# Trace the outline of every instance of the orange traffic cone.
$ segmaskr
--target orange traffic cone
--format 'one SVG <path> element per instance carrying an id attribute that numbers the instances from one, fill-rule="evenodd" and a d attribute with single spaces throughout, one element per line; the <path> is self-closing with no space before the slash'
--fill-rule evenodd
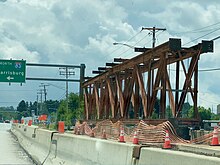
<path id="1" fill-rule="evenodd" d="M 95 137 L 95 136 L 93 129 L 90 135 L 90 137 Z"/>
<path id="2" fill-rule="evenodd" d="M 218 127 L 214 127 L 213 135 L 212 139 L 211 146 L 219 146 L 218 135 Z"/>
<path id="3" fill-rule="evenodd" d="M 121 128 L 120 133 L 119 142 L 121 142 L 125 143 L 124 136 L 124 130 L 125 129 Z"/>
<path id="4" fill-rule="evenodd" d="M 168 130 L 166 130 L 165 140 L 164 144 L 163 149 L 171 149 L 172 148 L 170 142 L 171 144 L 170 140 Z"/>
<path id="5" fill-rule="evenodd" d="M 102 139 L 107 139 L 106 133 L 105 130 L 103 130 L 102 135 Z"/>
<path id="6" fill-rule="evenodd" d="M 73 133 L 76 134 L 77 134 L 77 127 L 75 126 Z"/>
<path id="7" fill-rule="evenodd" d="M 80 135 L 80 128 L 78 126 L 76 133 L 76 135 Z"/>
<path id="8" fill-rule="evenodd" d="M 28 126 L 31 126 L 32 124 L 32 120 L 29 120 L 28 122 Z M 17 120 L 16 123 L 18 123 Z"/>
<path id="9" fill-rule="evenodd" d="M 137 131 L 134 132 L 133 144 L 139 144 L 138 138 L 137 135 Z"/>

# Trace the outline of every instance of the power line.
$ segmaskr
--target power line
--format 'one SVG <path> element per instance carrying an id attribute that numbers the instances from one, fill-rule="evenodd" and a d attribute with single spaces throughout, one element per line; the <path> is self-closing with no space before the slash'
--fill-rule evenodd
<path id="1" fill-rule="evenodd" d="M 17 102 L 0 102 L 1 103 L 19 103 Z"/>
<path id="2" fill-rule="evenodd" d="M 150 35 L 148 34 L 146 35 L 134 44 L 133 46 L 135 46 L 139 43 L 145 39 L 146 39 L 147 35 L 148 36 Z M 150 40 L 146 43 L 144 44 L 146 45 L 152 41 Z"/>
<path id="3" fill-rule="evenodd" d="M 65 88 L 57 85 L 51 84 L 53 83 L 47 83 L 50 85 L 62 90 L 65 90 Z"/>
<path id="4" fill-rule="evenodd" d="M 206 29 L 207 30 L 194 31 L 187 31 L 189 32 L 185 31 L 187 32 L 174 33 L 175 34 L 181 34 L 194 33 L 204 33 L 209 31 L 218 29 L 219 27 L 218 28 Z"/>
<path id="5" fill-rule="evenodd" d="M 202 72 L 206 72 L 215 71 L 219 71 L 220 69 L 220 68 L 211 68 L 209 69 L 200 69 L 197 71 Z M 169 69 L 172 71 L 177 71 L 174 69 Z M 182 71 L 183 73 L 183 70 L 179 70 Z"/>
<path id="6" fill-rule="evenodd" d="M 151 44 L 155 45 L 155 42 L 156 38 L 155 33 L 158 31 L 165 31 L 166 29 L 157 28 L 153 27 L 154 28 L 141 28 L 143 29 L 136 34 L 130 38 L 125 42 L 122 43 L 124 44 L 119 47 L 111 52 L 110 51 L 110 55 L 119 50 L 123 47 L 123 45 L 128 44 L 126 43 L 134 38 L 144 30 L 148 30 L 152 31 L 153 37 L 153 43 Z M 149 35 L 149 33 L 135 43 L 133 46 L 133 47 L 145 39 L 147 38 L 145 37 Z M 118 56 L 120 56 L 125 53 L 129 51 L 131 49 L 126 49 L 126 50 L 119 54 Z M 145 44 L 147 44 L 152 41 L 150 39 L 150 41 Z M 128 56 L 123 56 L 126 57 Z"/>
<path id="7" fill-rule="evenodd" d="M 217 71 L 220 70 L 220 68 L 212 68 L 208 69 L 201 69 L 197 71 L 202 72 Z"/>
<path id="8" fill-rule="evenodd" d="M 198 98 L 208 103 L 213 104 L 217 104 L 218 105 L 220 103 L 209 101 L 205 100 L 207 99 L 203 99 L 200 97 Z"/>
<path id="9" fill-rule="evenodd" d="M 148 34 L 146 35 L 138 41 L 133 45 L 131 46 L 134 47 L 139 43 L 145 39 L 146 39 L 146 37 L 150 34 Z M 156 36 L 156 38 L 164 32 L 165 31 L 160 31 Z M 127 50 L 118 55 L 119 56 L 129 51 L 131 49 L 127 49 Z M 151 41 L 150 39 L 146 44 L 145 42 L 145 45 L 149 44 Z M 131 54 L 125 56 L 123 57 L 127 57 Z"/>
<path id="10" fill-rule="evenodd" d="M 206 34 L 192 40 L 184 44 L 183 46 L 199 39 L 215 32 L 219 30 L 220 30 L 220 27 L 217 27 L 219 28 L 205 30 L 204 32 L 212 30 L 212 31 Z M 220 22 L 217 22 L 217 23 L 207 26 L 197 29 L 191 31 L 181 32 L 183 33 L 196 32 L 196 31 L 205 29 L 209 27 L 211 27 L 215 25 L 220 24 Z M 146 36 L 144 37 L 133 45 L 134 46 L 138 43 L 142 41 Z M 129 49 L 128 49 L 123 52 L 119 54 L 119 56 L 129 51 Z M 122 46 L 120 47 L 114 51 L 112 53 L 116 51 L 117 50 L 118 50 L 124 46 Z M 128 41 L 132 39 L 133 38 L 135 37 L 133 37 L 128 40 Z M 164 30 L 166 29 L 162 29 L 163 30 L 162 32 L 166 31 Z M 157 37 L 153 37 L 155 38 L 153 41 L 155 41 L 155 40 L 156 38 Z M 142 28 L 141 32 L 143 30 Z M 149 40 L 148 44 L 150 42 Z M 155 44 L 155 42 L 152 43 Z M 161 33 L 158 35 L 159 36 Z"/>
<path id="11" fill-rule="evenodd" d="M 23 91 L 31 92 L 35 90 L 0 90 L 2 91 L 13 92 L 17 91 L 15 92 L 25 92 Z"/>
<path id="12" fill-rule="evenodd" d="M 147 34 L 139 40 L 133 45 L 131 46 L 134 47 L 139 43 L 145 39 L 146 39 L 147 36 L 149 36 L 149 34 Z M 119 54 L 118 56 L 120 56 L 125 53 L 129 51 L 130 49 L 129 47 L 127 50 Z M 146 44 L 146 45 L 152 41 L 150 39 Z M 125 57 L 129 56 L 127 55 L 128 56 L 123 56 Z"/>
<path id="13" fill-rule="evenodd" d="M 139 43 L 145 39 L 146 39 L 146 37 L 150 34 L 148 34 L 146 35 L 135 43 L 136 44 L 130 46 L 134 47 Z M 130 48 L 127 49 L 118 55 L 119 57 L 130 50 Z M 151 40 L 146 43 L 147 45 L 150 41 L 151 43 Z M 127 55 L 125 56 L 123 57 L 125 57 L 129 56 Z"/>
<path id="14" fill-rule="evenodd" d="M 214 38 L 210 41 L 214 41 L 219 39 L 220 37 L 220 36 Z"/>
<path id="15" fill-rule="evenodd" d="M 199 39 L 211 34 L 219 30 L 220 30 L 220 28 L 218 28 L 206 34 L 192 40 L 182 45 L 184 46 Z"/>
<path id="16" fill-rule="evenodd" d="M 133 36 L 126 41 L 127 42 L 128 42 L 134 38 L 139 34 L 143 31 L 142 30 L 138 32 Z"/>
<path id="17" fill-rule="evenodd" d="M 195 29 L 194 30 L 190 30 L 190 31 L 184 31 L 184 32 L 173 32 L 174 34 L 182 34 L 182 33 L 196 33 L 196 32 L 203 32 L 203 31 L 201 31 L 201 30 L 220 24 L 220 22 L 218 22 L 201 28 Z M 210 31 L 211 29 L 209 29 Z M 172 32 L 171 30 L 170 32 Z M 205 32 L 205 31 L 204 32 Z"/>
<path id="18" fill-rule="evenodd" d="M 50 85 L 42 83 L 41 82 L 41 86 L 40 84 L 39 87 L 43 87 L 43 90 L 45 101 L 48 99 L 46 99 L 47 97 L 47 91 L 46 87 Z"/>
<path id="19" fill-rule="evenodd" d="M 66 95 L 66 92 L 64 92 L 59 98 L 58 100 L 64 99 Z"/>
<path id="20" fill-rule="evenodd" d="M 155 37 L 156 32 L 160 31 L 164 31 L 167 29 L 165 28 L 155 28 L 157 27 L 150 28 L 146 28 L 142 27 L 142 30 L 149 30 L 152 34 L 153 38 L 152 39 L 153 43 L 152 41 L 152 48 L 154 48 L 156 43 L 156 35 Z"/>
<path id="21" fill-rule="evenodd" d="M 141 33 L 143 31 L 140 31 L 126 41 L 122 43 L 124 43 L 126 44 L 127 43 Z M 110 55 L 122 48 L 123 46 L 121 44 L 121 46 L 117 48 L 108 54 L 110 54 Z"/>
<path id="22" fill-rule="evenodd" d="M 165 32 L 165 31 L 161 31 L 156 35 L 156 39 L 159 43 L 159 41 L 157 37 L 161 35 L 163 32 Z"/>

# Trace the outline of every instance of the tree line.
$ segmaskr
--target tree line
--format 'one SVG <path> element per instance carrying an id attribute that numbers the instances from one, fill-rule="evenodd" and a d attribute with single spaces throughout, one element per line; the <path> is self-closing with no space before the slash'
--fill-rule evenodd
<path id="1" fill-rule="evenodd" d="M 68 97 L 68 99 L 58 100 L 48 100 L 41 103 L 36 101 L 34 102 L 28 102 L 24 100 L 21 100 L 18 105 L 16 109 L 15 110 L 12 106 L 10 107 L 0 107 L 0 119 L 5 118 L 3 119 L 11 120 L 12 118 L 16 120 L 21 120 L 22 117 L 26 117 L 44 115 L 42 114 L 47 115 L 51 123 L 55 123 L 58 121 L 65 121 L 65 125 L 69 126 L 73 125 L 75 121 L 83 118 L 83 111 L 84 107 L 83 102 L 77 94 L 71 93 L 70 93 Z M 11 113 L 8 112 L 8 109 L 10 109 Z M 1 111 L 2 108 L 2 113 Z"/>
<path id="2" fill-rule="evenodd" d="M 7 107 L 0 107 L 0 121 L 2 118 L 10 120 L 12 118 L 20 120 L 22 117 L 26 117 L 34 115 L 38 116 L 44 114 L 48 115 L 50 122 L 54 123 L 58 121 L 65 121 L 65 125 L 70 126 L 74 124 L 76 120 L 84 119 L 84 103 L 77 94 L 71 93 L 70 93 L 68 97 L 68 99 L 58 100 L 48 100 L 41 103 L 34 101 L 36 102 L 28 102 L 24 100 L 20 101 L 16 109 L 15 110 L 13 106 Z M 200 121 L 205 120 L 218 120 L 220 119 L 220 115 L 218 115 L 212 112 L 210 108 L 206 108 L 202 106 L 199 106 L 198 109 L 200 120 Z M 193 107 L 187 102 L 183 104 L 183 107 L 181 112 L 180 117 L 185 118 L 193 118 L 194 116 L 193 111 L 194 113 Z M 160 118 L 159 114 L 160 110 L 160 101 L 161 100 L 157 99 L 154 107 L 154 111 L 152 117 L 150 118 L 155 119 L 156 119 Z M 166 106 L 166 118 L 172 118 L 172 115 L 170 106 Z M 134 117 L 134 113 L 133 108 L 130 108 L 129 112 L 129 116 L 131 119 Z"/>

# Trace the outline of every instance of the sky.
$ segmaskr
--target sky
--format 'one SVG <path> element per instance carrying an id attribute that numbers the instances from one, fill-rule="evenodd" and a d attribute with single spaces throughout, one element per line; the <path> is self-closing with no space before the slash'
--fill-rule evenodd
<path id="1" fill-rule="evenodd" d="M 62 64 L 75 65 L 86 64 L 86 76 L 92 76 L 92 70 L 96 70 L 100 66 L 105 66 L 105 62 L 112 62 L 115 57 L 127 58 L 131 58 L 137 55 L 131 48 L 121 45 L 113 45 L 114 42 L 123 43 L 133 46 L 144 47 L 151 47 L 152 43 L 152 33 L 146 30 L 141 31 L 142 27 L 153 27 L 166 28 L 166 31 L 160 31 L 156 33 L 156 46 L 166 42 L 170 38 L 181 38 L 183 46 L 188 47 L 204 40 L 212 39 L 220 35 L 220 4 L 219 0 L 153 0 L 51 0 L 0 0 L 0 59 L 10 59 L 19 60 L 24 59 L 28 63 Z M 39 92 L 41 83 L 47 84 L 47 99 L 59 100 L 65 98 L 65 82 L 26 81 L 22 86 L 19 84 L 0 83 L 0 106 L 8 106 L 13 105 L 15 108 L 22 99 L 33 102 L 40 98 Z M 220 102 L 220 90 L 219 86 L 220 76 L 220 70 L 199 72 L 199 105 L 212 108 L 216 112 L 216 107 Z M 214 41 L 214 53 L 209 53 L 201 55 L 199 62 L 199 70 L 206 69 L 220 68 L 220 40 Z M 59 68 L 33 67 L 27 67 L 27 77 L 48 77 L 65 78 L 59 74 Z M 69 83 L 69 92 L 78 92 L 79 83 Z M 75 74 L 69 78 L 78 79 L 78 70 L 75 68 Z"/>

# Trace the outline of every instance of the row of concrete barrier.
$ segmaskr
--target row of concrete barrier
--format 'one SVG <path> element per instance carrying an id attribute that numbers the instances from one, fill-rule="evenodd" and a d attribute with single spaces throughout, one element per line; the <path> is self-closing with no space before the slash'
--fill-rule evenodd
<path id="1" fill-rule="evenodd" d="M 21 145 L 29 154 L 36 163 L 37 164 L 46 165 L 55 164 L 86 165 L 154 165 L 190 165 L 198 163 L 201 165 L 215 165 L 220 164 L 220 158 L 176 151 L 170 150 L 165 150 L 158 148 L 153 148 L 145 145 L 141 146 L 132 144 L 124 143 L 120 143 L 113 141 L 101 139 L 93 138 L 86 136 L 70 134 L 61 134 L 55 131 L 51 131 L 39 128 L 35 126 L 28 126 L 21 124 L 13 124 L 11 129 L 15 136 L 17 136 L 18 140 Z"/>
<path id="2" fill-rule="evenodd" d="M 214 132 L 212 131 L 201 130 L 203 129 L 199 130 L 191 130 L 189 133 L 191 138 L 189 139 L 192 140 L 198 138 L 205 135 Z"/>
<path id="3" fill-rule="evenodd" d="M 112 165 L 116 164 L 121 165 L 131 165 L 133 160 L 132 157 L 133 149 L 135 145 L 131 144 L 121 143 L 116 143 L 112 141 L 104 140 L 100 139 L 90 138 L 87 136 L 82 136 L 70 134 L 60 134 L 56 132 L 38 128 L 34 126 L 28 126 L 20 124 L 12 124 L 12 131 L 17 137 L 21 145 L 29 154 L 34 160 L 38 164 L 44 164 L 48 165 L 53 164 L 88 165 Z"/>

